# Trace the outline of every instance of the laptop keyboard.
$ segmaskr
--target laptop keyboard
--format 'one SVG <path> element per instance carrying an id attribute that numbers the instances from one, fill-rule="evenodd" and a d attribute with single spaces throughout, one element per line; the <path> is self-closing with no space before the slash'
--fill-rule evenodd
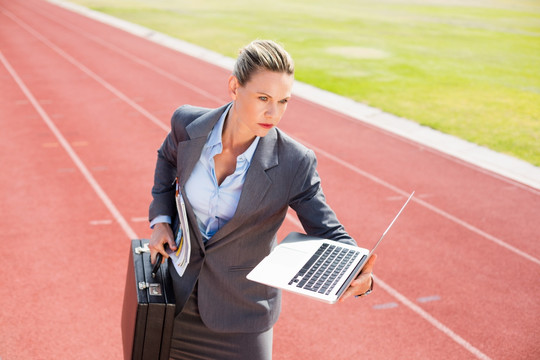
<path id="1" fill-rule="evenodd" d="M 297 287 L 327 295 L 331 292 L 343 274 L 351 265 L 360 252 L 335 245 L 322 244 L 316 252 L 305 264 L 302 268 L 290 281 L 289 285 L 296 284 Z"/>

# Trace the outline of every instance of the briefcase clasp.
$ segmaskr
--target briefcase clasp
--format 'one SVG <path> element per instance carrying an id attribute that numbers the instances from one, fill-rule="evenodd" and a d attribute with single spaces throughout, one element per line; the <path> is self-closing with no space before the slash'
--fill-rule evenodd
<path id="1" fill-rule="evenodd" d="M 135 253 L 139 255 L 144 252 L 145 253 L 150 253 L 150 250 L 148 246 L 148 243 L 145 243 L 141 248 L 140 246 L 135 248 Z"/>
<path id="2" fill-rule="evenodd" d="M 140 290 L 150 289 L 149 290 L 149 295 L 162 296 L 162 294 L 161 285 L 157 283 L 139 282 L 138 285 Z"/>

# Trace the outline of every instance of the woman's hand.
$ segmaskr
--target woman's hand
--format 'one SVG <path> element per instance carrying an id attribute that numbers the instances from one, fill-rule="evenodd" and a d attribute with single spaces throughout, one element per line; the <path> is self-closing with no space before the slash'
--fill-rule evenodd
<path id="1" fill-rule="evenodd" d="M 368 261 L 357 278 L 352 282 L 350 286 L 342 296 L 339 301 L 342 302 L 347 298 L 351 296 L 356 296 L 361 295 L 367 292 L 371 288 L 373 279 L 372 278 L 373 267 L 377 257 L 377 255 L 373 254 Z"/>
<path id="2" fill-rule="evenodd" d="M 176 246 L 172 230 L 168 223 L 158 223 L 154 225 L 154 226 L 148 246 L 150 250 L 151 254 L 151 263 L 154 264 L 155 263 L 157 254 L 161 253 L 163 256 L 162 264 L 169 256 L 165 250 L 164 244 L 168 244 L 170 249 L 174 251 L 176 250 Z"/>

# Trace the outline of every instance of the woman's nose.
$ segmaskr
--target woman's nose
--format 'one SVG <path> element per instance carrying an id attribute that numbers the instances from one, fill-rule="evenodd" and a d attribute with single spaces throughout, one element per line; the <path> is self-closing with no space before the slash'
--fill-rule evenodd
<path id="1" fill-rule="evenodd" d="M 266 109 L 266 114 L 265 112 L 266 117 L 275 117 L 277 114 L 277 105 L 273 103 L 269 103 Z"/>

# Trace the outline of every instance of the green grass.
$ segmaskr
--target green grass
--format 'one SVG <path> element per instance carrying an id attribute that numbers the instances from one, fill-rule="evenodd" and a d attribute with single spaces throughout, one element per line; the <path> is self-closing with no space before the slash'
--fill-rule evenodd
<path id="1" fill-rule="evenodd" d="M 270 2 L 231 0 L 72 0 L 77 3 L 185 40 L 231 57 L 236 57 L 239 48 L 256 38 L 269 38 L 281 42 L 295 59 L 297 79 L 444 132 L 519 158 L 540 167 L 540 3 L 536 0 L 334 0 L 275 0 Z"/>

